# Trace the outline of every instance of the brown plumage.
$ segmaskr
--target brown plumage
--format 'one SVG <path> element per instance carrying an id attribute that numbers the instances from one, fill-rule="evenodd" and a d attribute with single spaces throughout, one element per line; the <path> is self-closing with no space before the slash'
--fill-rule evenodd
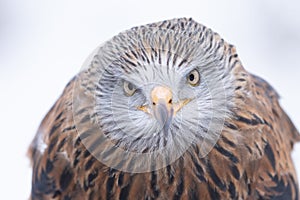
<path id="1" fill-rule="evenodd" d="M 224 60 L 224 76 L 231 76 L 224 81 L 231 80 L 224 90 L 233 90 L 227 106 L 231 113 L 226 116 L 222 131 L 215 144 L 206 156 L 198 156 L 201 149 L 198 144 L 194 144 L 177 159 L 168 165 L 161 168 L 141 173 L 123 171 L 115 167 L 104 164 L 98 159 L 82 141 L 87 137 L 94 137 L 87 134 L 90 129 L 87 121 L 96 121 L 88 108 L 94 105 L 84 97 L 76 97 L 77 93 L 93 97 L 92 91 L 100 89 L 90 83 L 95 83 L 98 68 L 101 61 L 98 53 L 90 67 L 82 71 L 67 85 L 62 95 L 51 109 L 42 122 L 29 150 L 29 156 L 32 162 L 33 171 L 31 199 L 156 199 L 299 199 L 299 186 L 291 155 L 294 143 L 300 140 L 299 133 L 287 115 L 282 109 L 278 102 L 279 98 L 275 90 L 264 80 L 247 72 L 243 67 L 236 53 L 235 48 L 222 40 L 219 35 L 190 19 L 174 19 L 131 29 L 127 36 L 141 39 L 135 35 L 130 35 L 131 31 L 139 36 L 145 34 L 144 30 L 149 30 L 155 35 L 155 29 L 167 29 L 174 35 L 183 32 L 193 40 L 198 40 L 196 46 L 201 46 L 204 52 L 211 52 L 220 56 L 212 59 Z M 128 57 L 138 63 L 139 58 L 130 54 Z M 157 50 L 148 48 L 145 55 L 149 55 Z M 74 98 L 81 98 L 79 105 L 74 105 Z M 155 61 L 151 59 L 145 61 L 150 63 Z M 116 41 L 123 42 L 116 37 Z M 103 143 L 96 143 L 100 147 Z M 93 143 L 98 139 L 92 139 Z M 79 129 L 78 120 L 81 124 Z M 83 90 L 88 92 L 77 92 Z M 120 61 L 126 62 L 126 59 Z"/>

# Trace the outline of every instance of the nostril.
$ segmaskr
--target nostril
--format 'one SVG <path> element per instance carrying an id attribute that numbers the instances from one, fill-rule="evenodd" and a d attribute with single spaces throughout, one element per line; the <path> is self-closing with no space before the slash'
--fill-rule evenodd
<path id="1" fill-rule="evenodd" d="M 168 103 L 171 104 L 172 103 L 172 99 L 170 99 Z"/>
<path id="2" fill-rule="evenodd" d="M 156 103 L 154 102 L 151 104 L 156 105 Z"/>

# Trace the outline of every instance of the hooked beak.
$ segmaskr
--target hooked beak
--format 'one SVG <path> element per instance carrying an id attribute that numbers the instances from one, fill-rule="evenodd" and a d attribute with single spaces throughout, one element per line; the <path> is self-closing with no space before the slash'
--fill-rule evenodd
<path id="1" fill-rule="evenodd" d="M 171 90 L 167 87 L 157 86 L 152 90 L 151 95 L 152 104 L 153 112 L 154 116 L 164 130 L 164 131 L 168 129 L 171 121 L 172 121 L 174 110 L 172 102 L 172 94 Z"/>
<path id="2" fill-rule="evenodd" d="M 177 103 L 173 103 L 172 97 L 172 92 L 170 88 L 169 87 L 161 86 L 157 86 L 151 91 L 152 109 L 147 106 L 141 106 L 137 108 L 149 114 L 153 114 L 153 115 L 162 127 L 166 130 L 168 129 L 173 117 L 181 108 L 189 102 L 190 102 L 190 99 L 186 99 L 178 102 Z"/>

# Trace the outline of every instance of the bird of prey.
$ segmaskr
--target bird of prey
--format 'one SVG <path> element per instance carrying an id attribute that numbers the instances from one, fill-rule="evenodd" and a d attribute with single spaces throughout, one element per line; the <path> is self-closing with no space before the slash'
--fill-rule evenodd
<path id="1" fill-rule="evenodd" d="M 44 118 L 31 144 L 28 153 L 33 167 L 32 180 L 31 199 L 45 200 L 52 199 L 79 199 L 203 199 L 299 199 L 299 187 L 295 169 L 291 156 L 293 145 L 300 140 L 300 136 L 292 122 L 279 104 L 279 97 L 275 90 L 265 80 L 246 71 L 237 54 L 235 47 L 227 43 L 215 32 L 191 19 L 179 18 L 135 27 L 120 33 L 96 49 L 90 60 L 72 80 L 68 83 L 60 97 Z"/>

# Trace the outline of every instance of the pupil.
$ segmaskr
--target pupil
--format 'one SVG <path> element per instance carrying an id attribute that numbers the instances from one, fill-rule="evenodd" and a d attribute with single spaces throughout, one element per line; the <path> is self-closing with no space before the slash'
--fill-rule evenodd
<path id="1" fill-rule="evenodd" d="M 194 80 L 194 74 L 190 74 L 189 76 L 189 80 L 192 81 Z"/>
<path id="2" fill-rule="evenodd" d="M 130 82 L 128 85 L 128 89 L 131 90 L 133 90 L 133 86 Z"/>

